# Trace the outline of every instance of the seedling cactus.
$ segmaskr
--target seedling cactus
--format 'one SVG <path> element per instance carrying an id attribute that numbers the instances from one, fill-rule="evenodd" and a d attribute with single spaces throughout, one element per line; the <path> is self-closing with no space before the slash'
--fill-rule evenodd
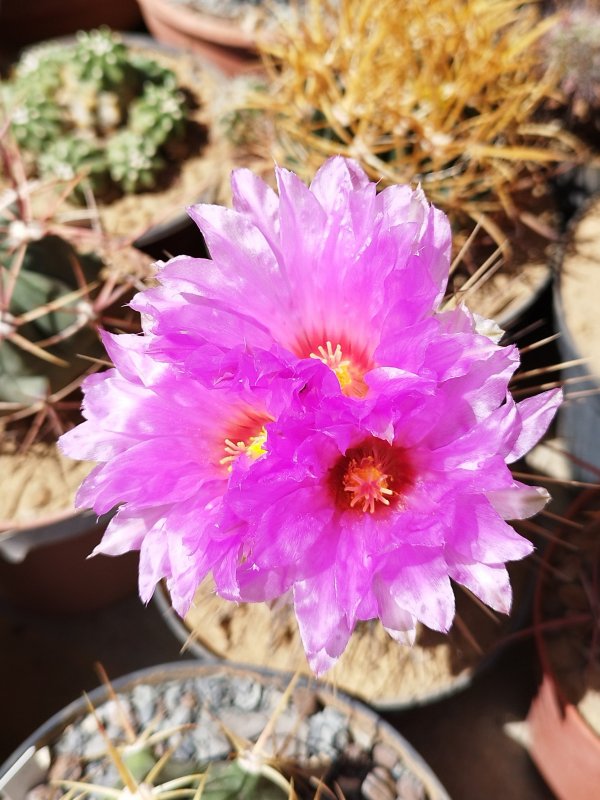
<path id="1" fill-rule="evenodd" d="M 261 43 L 271 81 L 270 89 L 254 98 L 271 118 L 277 141 L 275 158 L 308 179 L 325 157 L 340 153 L 357 159 L 381 188 L 392 183 L 420 182 L 429 200 L 448 213 L 459 230 L 477 220 L 500 245 L 506 236 L 497 221 L 519 218 L 517 192 L 539 190 L 535 178 L 550 166 L 575 155 L 576 145 L 556 128 L 539 122 L 535 113 L 556 88 L 556 73 L 545 70 L 539 41 L 556 22 L 551 18 L 542 20 L 536 4 L 507 0 L 403 0 L 402 4 L 389 0 L 327 0 L 309 3 L 297 19 L 283 20 L 277 34 Z"/>
<path id="2" fill-rule="evenodd" d="M 185 138 L 190 105 L 186 96 L 178 87 L 174 73 L 160 64 L 128 47 L 117 34 L 105 28 L 79 34 L 73 46 L 50 46 L 26 53 L 16 67 L 12 79 L 3 86 L 4 103 L 16 139 L 23 150 L 31 174 L 69 176 L 84 175 L 81 190 L 87 185 L 98 199 L 105 200 L 119 193 L 132 193 L 156 188 L 162 177 L 170 148 Z"/>

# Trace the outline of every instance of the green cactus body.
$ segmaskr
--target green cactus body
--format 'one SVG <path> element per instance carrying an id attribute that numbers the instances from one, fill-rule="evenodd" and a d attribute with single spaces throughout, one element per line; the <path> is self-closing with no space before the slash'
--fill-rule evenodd
<path id="1" fill-rule="evenodd" d="M 249 771 L 240 759 L 229 762 L 224 762 L 213 764 L 209 767 L 207 780 L 202 795 L 203 800 L 288 800 L 290 793 L 281 786 L 275 783 L 260 772 Z"/>
<path id="2" fill-rule="evenodd" d="M 54 178 L 70 181 L 79 176 L 84 177 L 96 194 L 101 194 L 106 185 L 106 173 L 107 167 L 105 154 L 94 141 L 92 141 L 71 135 L 53 142 L 44 153 L 40 155 L 38 162 L 40 173 L 43 177 Z"/>
<path id="3" fill-rule="evenodd" d="M 82 175 L 98 200 L 111 199 L 121 193 L 127 194 L 155 189 L 175 143 L 181 142 L 186 134 L 189 106 L 186 96 L 178 87 L 174 72 L 150 58 L 131 50 L 118 35 L 106 28 L 78 33 L 74 46 L 38 48 L 25 54 L 16 67 L 11 81 L 4 84 L 2 94 L 16 140 L 36 172 L 44 177 L 69 178 Z M 78 191 L 78 200 L 83 200 L 83 193 Z"/>
<path id="4" fill-rule="evenodd" d="M 115 135 L 109 142 L 106 153 L 110 175 L 114 182 L 119 184 L 128 194 L 152 188 L 155 184 L 158 176 L 165 166 L 165 162 L 153 140 L 128 130 Z"/>

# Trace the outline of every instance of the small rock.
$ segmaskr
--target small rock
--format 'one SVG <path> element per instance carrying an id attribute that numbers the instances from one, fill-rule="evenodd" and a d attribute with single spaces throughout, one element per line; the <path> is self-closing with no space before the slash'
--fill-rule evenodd
<path id="1" fill-rule="evenodd" d="M 197 744 L 193 738 L 188 735 L 181 740 L 174 751 L 172 758 L 173 762 L 191 762 L 195 763 L 199 760 Z"/>
<path id="2" fill-rule="evenodd" d="M 79 724 L 80 729 L 83 734 L 90 735 L 96 734 L 98 730 L 98 726 L 96 718 L 92 713 L 87 714 Z"/>
<path id="3" fill-rule="evenodd" d="M 214 709 L 220 709 L 231 704 L 231 699 L 228 692 L 228 688 L 225 679 L 218 677 L 210 677 L 212 678 L 201 677 L 196 680 L 196 690 L 199 698 L 210 707 Z"/>
<path id="4" fill-rule="evenodd" d="M 34 787 L 27 792 L 24 796 L 26 800 L 57 800 L 61 795 L 60 791 L 48 785 L 41 784 Z"/>
<path id="5" fill-rule="evenodd" d="M 293 694 L 293 704 L 301 717 L 307 718 L 316 714 L 319 708 L 319 703 L 317 693 L 307 687 L 297 687 Z"/>
<path id="6" fill-rule="evenodd" d="M 155 715 L 157 710 L 156 695 L 153 687 L 145 684 L 139 684 L 134 687 L 131 694 L 131 701 L 136 714 L 139 725 L 142 728 L 148 725 Z"/>
<path id="7" fill-rule="evenodd" d="M 419 779 L 409 771 L 405 771 L 398 779 L 396 783 L 396 788 L 398 800 L 426 800 L 427 795 L 424 787 Z"/>
<path id="8" fill-rule="evenodd" d="M 78 780 L 82 774 L 81 760 L 76 754 L 70 753 L 66 753 L 57 755 L 50 767 L 48 774 L 49 781 L 70 780 Z"/>
<path id="9" fill-rule="evenodd" d="M 365 751 L 370 751 L 374 745 L 378 732 L 376 723 L 371 724 L 370 720 L 365 718 L 360 720 L 360 724 L 351 721 L 349 727 L 351 739 Z"/>
<path id="10" fill-rule="evenodd" d="M 243 713 L 233 708 L 223 710 L 219 716 L 224 728 L 231 731 L 248 740 L 253 740 L 258 737 L 266 725 L 269 719 L 268 713 L 264 711 L 248 711 Z"/>
<path id="11" fill-rule="evenodd" d="M 396 788 L 393 780 L 387 769 L 377 766 L 369 772 L 362 784 L 361 790 L 365 800 L 396 800 Z"/>
<path id="12" fill-rule="evenodd" d="M 227 757 L 231 750 L 231 746 L 229 742 L 216 724 L 209 718 L 207 714 L 203 714 L 198 723 L 196 728 L 190 733 L 196 747 L 199 761 L 204 762 L 210 760 L 223 759 Z"/>
<path id="13" fill-rule="evenodd" d="M 95 785 L 107 787 L 114 787 L 120 785 L 120 777 L 117 769 L 115 765 L 111 763 L 103 763 L 102 766 L 95 770 L 90 779 Z M 98 798 L 99 794 L 94 796 Z"/>
<path id="14" fill-rule="evenodd" d="M 398 753 L 389 745 L 383 742 L 377 742 L 373 748 L 372 755 L 375 764 L 380 765 L 391 771 L 397 765 L 399 758 Z"/>
<path id="15" fill-rule="evenodd" d="M 89 737 L 82 748 L 82 757 L 86 760 L 91 760 L 99 758 L 106 750 L 106 744 L 101 734 L 98 732 L 94 735 Z"/>
<path id="16" fill-rule="evenodd" d="M 236 680 L 233 686 L 233 693 L 232 700 L 234 706 L 242 710 L 249 711 L 253 711 L 259 708 L 262 697 L 262 684 L 249 678 L 245 679 L 241 678 Z"/>
<path id="17" fill-rule="evenodd" d="M 195 721 L 196 711 L 192 708 L 181 703 L 166 717 L 170 727 L 175 727 L 192 723 Z"/>
<path id="18" fill-rule="evenodd" d="M 311 717 L 308 721 L 309 730 L 307 740 L 309 750 L 316 753 L 322 753 L 328 756 L 333 757 L 348 744 L 349 738 L 347 723 L 347 718 L 343 713 L 333 708 L 329 707 Z"/>
<path id="19" fill-rule="evenodd" d="M 58 753 L 80 753 L 82 749 L 85 738 L 81 729 L 79 726 L 72 725 L 66 728 L 60 739 L 56 744 L 54 749 Z"/>
<path id="20" fill-rule="evenodd" d="M 163 699 L 167 715 L 169 717 L 179 708 L 183 692 L 181 684 L 178 682 L 169 682 L 165 687 L 163 691 Z"/>

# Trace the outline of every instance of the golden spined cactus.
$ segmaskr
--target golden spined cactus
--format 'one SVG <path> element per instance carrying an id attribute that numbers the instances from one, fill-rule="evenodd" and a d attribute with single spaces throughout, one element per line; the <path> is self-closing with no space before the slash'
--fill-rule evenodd
<path id="1" fill-rule="evenodd" d="M 430 201 L 447 211 L 458 231 L 468 226 L 469 220 L 477 220 L 500 245 L 507 236 L 499 219 L 517 218 L 524 193 L 539 192 L 540 177 L 559 162 L 578 157 L 579 145 L 556 124 L 542 123 L 536 115 L 546 99 L 557 90 L 556 71 L 546 67 L 538 43 L 556 20 L 542 17 L 537 4 L 510 0 L 311 0 L 295 20 L 282 19 L 278 33 L 260 44 L 271 81 L 268 90 L 254 99 L 270 117 L 276 137 L 274 157 L 309 179 L 327 156 L 338 153 L 358 159 L 373 179 L 380 180 L 382 185 L 420 181 Z"/>

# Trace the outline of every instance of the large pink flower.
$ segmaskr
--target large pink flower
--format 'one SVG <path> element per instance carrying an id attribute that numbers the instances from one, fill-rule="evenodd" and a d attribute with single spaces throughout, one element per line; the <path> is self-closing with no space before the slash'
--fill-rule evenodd
<path id="1" fill-rule="evenodd" d="M 400 641 L 412 641 L 419 621 L 435 630 L 448 631 L 455 615 L 451 579 L 465 586 L 492 608 L 508 614 L 512 594 L 505 562 L 523 558 L 533 547 L 503 520 L 528 517 L 541 509 L 549 497 L 544 490 L 515 482 L 507 465 L 522 455 L 535 442 L 554 413 L 561 393 L 553 392 L 515 404 L 509 395 L 497 401 L 497 375 L 483 375 L 476 413 L 468 413 L 460 384 L 469 392 L 466 376 L 441 382 L 399 370 L 388 370 L 372 379 L 380 384 L 376 395 L 360 404 L 341 396 L 328 398 L 326 407 L 318 393 L 307 396 L 301 413 L 284 413 L 268 428 L 267 455 L 249 471 L 233 473 L 220 526 L 224 534 L 231 529 L 230 548 L 215 571 L 218 592 L 232 600 L 266 601 L 292 590 L 296 615 L 311 668 L 318 674 L 329 668 L 342 653 L 357 621 L 380 618 L 389 633 Z"/>
<path id="2" fill-rule="evenodd" d="M 520 361 L 517 348 L 500 346 L 492 326 L 463 309 L 441 311 L 449 267 L 450 233 L 446 217 L 427 203 L 421 191 L 395 185 L 379 193 L 356 163 L 335 157 L 322 166 L 309 189 L 286 170 L 277 170 L 279 196 L 245 169 L 233 174 L 234 209 L 198 205 L 190 211 L 204 233 L 213 260 L 178 257 L 159 267 L 159 285 L 138 295 L 132 304 L 143 313 L 144 336 L 105 337 L 115 369 L 86 381 L 85 422 L 62 438 L 63 449 L 71 456 L 100 462 L 82 486 L 77 503 L 102 513 L 120 504 L 98 551 L 114 554 L 140 548 L 140 592 L 147 601 L 157 581 L 166 577 L 177 611 L 184 614 L 200 581 L 212 570 L 219 593 L 233 600 L 263 601 L 291 591 L 309 661 L 316 673 L 327 669 L 342 652 L 357 621 L 379 617 L 394 638 L 411 640 L 418 620 L 438 630 L 448 630 L 455 610 L 450 580 L 463 584 L 496 610 L 509 611 L 511 596 L 505 563 L 525 556 L 532 547 L 504 521 L 534 514 L 547 500 L 546 492 L 514 482 L 508 467 L 542 436 L 561 398 L 553 391 L 515 405 L 507 386 Z"/>

